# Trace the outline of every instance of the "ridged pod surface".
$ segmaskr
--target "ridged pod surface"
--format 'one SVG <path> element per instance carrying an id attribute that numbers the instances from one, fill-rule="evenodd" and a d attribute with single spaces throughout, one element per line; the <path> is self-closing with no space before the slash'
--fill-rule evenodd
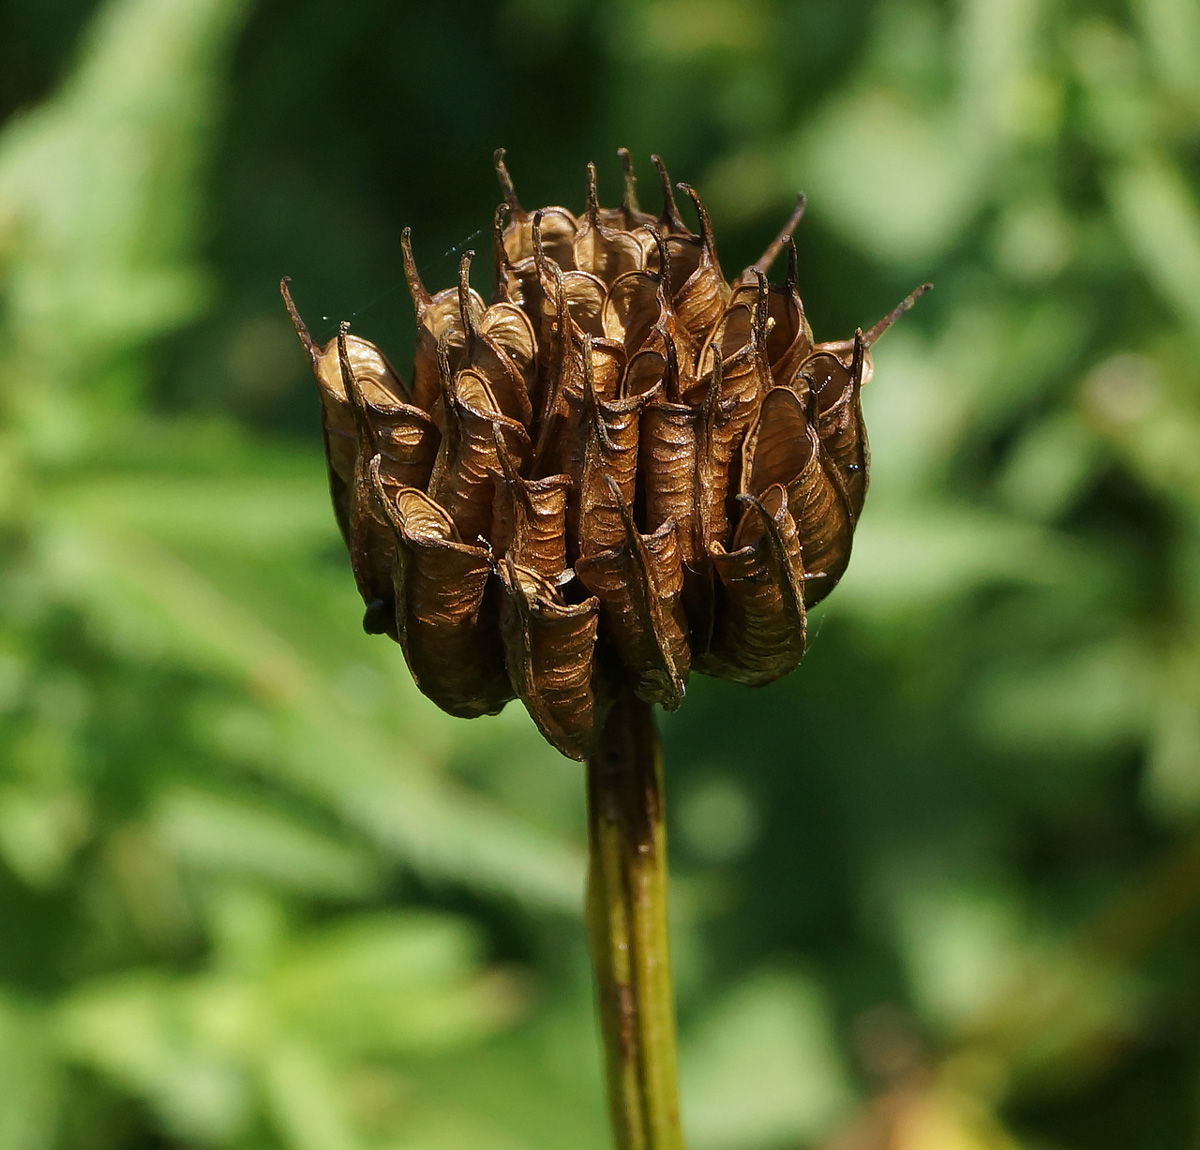
<path id="1" fill-rule="evenodd" d="M 761 259 L 728 283 L 721 272 L 708 213 L 693 188 L 679 184 L 696 207 L 698 234 L 683 222 L 664 165 L 654 156 L 664 195 L 658 217 L 639 210 L 628 152 L 622 206 L 600 208 L 592 165 L 584 215 L 553 206 L 529 213 L 519 203 L 500 150 L 494 158 L 504 197 L 493 224 L 495 282 L 489 304 L 469 285 L 471 251 L 462 258 L 457 285 L 430 295 L 419 277 L 407 229 L 401 247 L 418 326 L 413 371 L 405 382 L 377 347 L 342 328 L 323 348 L 312 340 L 283 281 L 282 293 L 318 382 L 332 499 L 366 609 L 364 627 L 399 641 L 418 687 L 442 709 L 462 718 L 494 713 L 519 696 L 548 741 L 570 758 L 584 759 L 594 748 L 605 717 L 622 687 L 669 710 L 680 706 L 691 670 L 759 687 L 792 671 L 804 655 L 807 610 L 831 591 L 845 570 L 868 483 L 869 455 L 859 396 L 871 374 L 870 345 L 929 285 L 920 288 L 871 329 L 841 342 L 815 343 L 799 296 L 792 231 L 803 213 L 804 199 Z M 765 273 L 786 250 L 785 284 L 769 284 Z"/>

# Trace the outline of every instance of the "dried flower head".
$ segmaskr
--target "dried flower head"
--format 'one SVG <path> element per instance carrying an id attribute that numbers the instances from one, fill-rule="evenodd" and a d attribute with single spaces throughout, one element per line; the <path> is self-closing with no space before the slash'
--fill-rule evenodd
<path id="1" fill-rule="evenodd" d="M 465 718 L 496 712 L 518 695 L 549 742 L 573 759 L 588 755 L 616 693 L 626 686 L 646 702 L 677 708 L 692 669 L 757 687 L 793 671 L 805 651 L 806 610 L 830 592 L 845 570 L 868 482 L 868 451 L 859 393 L 871 375 L 870 346 L 925 288 L 919 289 L 870 330 L 846 341 L 815 344 L 798 291 L 792 231 L 803 213 L 804 198 L 763 257 L 728 284 L 720 270 L 709 216 L 694 189 L 680 183 L 699 216 L 698 235 L 681 218 L 666 171 L 656 156 L 664 206 L 657 217 L 639 210 L 630 156 L 624 149 L 625 191 L 620 208 L 600 208 L 591 164 L 584 216 L 553 206 L 529 213 L 518 200 L 500 151 L 494 157 L 504 197 L 493 221 L 495 284 L 489 304 L 468 283 L 472 252 L 463 256 L 457 286 L 429 295 L 418 274 L 407 229 L 402 251 L 418 324 L 412 380 L 404 382 L 378 348 L 342 329 L 323 349 L 312 341 L 283 282 L 282 292 L 319 384 L 332 498 L 366 609 L 364 627 L 399 640 L 419 688 L 445 711 Z M 786 249 L 785 284 L 769 284 L 765 272 Z"/>

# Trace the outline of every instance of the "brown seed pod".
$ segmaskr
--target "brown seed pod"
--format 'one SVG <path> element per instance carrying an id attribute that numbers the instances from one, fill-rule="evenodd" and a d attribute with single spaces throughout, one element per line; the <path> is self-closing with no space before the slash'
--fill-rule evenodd
<path id="1" fill-rule="evenodd" d="M 679 706 L 691 668 L 758 687 L 792 671 L 805 651 L 806 610 L 830 592 L 845 570 L 868 484 L 869 454 L 859 397 L 871 374 L 870 347 L 928 285 L 854 339 L 816 344 L 800 298 L 793 232 L 803 213 L 804 197 L 761 259 L 726 284 L 706 208 L 693 188 L 680 184 L 697 211 L 698 233 L 683 222 L 664 165 L 654 156 L 664 195 L 658 218 L 640 210 L 628 151 L 621 207 L 600 207 L 595 168 L 589 164 L 585 213 L 521 207 L 500 149 L 494 159 L 504 199 L 493 220 L 495 283 L 490 306 L 469 284 L 473 252 L 462 257 L 457 285 L 430 295 L 422 282 L 407 228 L 401 246 L 418 328 L 411 381 L 405 384 L 376 347 L 342 329 L 323 347 L 316 346 L 295 309 L 285 280 L 280 288 L 317 380 L 332 498 L 367 610 L 363 626 L 399 640 L 419 688 L 448 713 L 467 717 L 494 712 L 519 696 L 548 741 L 571 758 L 587 757 L 618 692 L 626 686 L 645 702 Z M 785 284 L 769 284 L 766 273 L 786 250 Z"/>

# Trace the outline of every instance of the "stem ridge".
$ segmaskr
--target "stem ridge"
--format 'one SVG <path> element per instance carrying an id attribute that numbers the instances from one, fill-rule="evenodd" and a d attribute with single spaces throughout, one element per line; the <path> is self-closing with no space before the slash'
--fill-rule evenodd
<path id="1" fill-rule="evenodd" d="M 610 1113 L 618 1150 L 684 1150 L 678 1104 L 675 1018 L 668 940 L 666 839 L 663 815 L 661 750 L 651 707 L 625 688 L 608 717 L 595 753 L 587 759 L 589 846 L 587 916 L 606 1062 Z"/>

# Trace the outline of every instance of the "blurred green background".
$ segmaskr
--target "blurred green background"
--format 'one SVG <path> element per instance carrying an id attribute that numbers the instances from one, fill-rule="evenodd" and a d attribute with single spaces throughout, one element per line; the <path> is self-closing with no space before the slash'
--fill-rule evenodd
<path id="1" fill-rule="evenodd" d="M 811 651 L 795 676 L 761 692 L 694 678 L 683 710 L 665 719 L 685 1120 L 692 1150 L 1197 1150 L 1200 1140 L 1200 8 L 1193 0 L 443 0 L 431 5 L 369 0 L 4 0 L 0 5 L 0 1079 L 0 1150 L 186 1148 L 245 1150 L 600 1150 L 608 1145 L 581 917 L 582 771 L 543 745 L 520 706 L 472 723 L 449 720 L 414 692 L 397 647 L 368 636 L 324 487 L 316 398 L 275 288 L 285 272 L 320 339 L 344 318 L 407 367 L 413 333 L 397 238 L 409 223 L 426 283 L 446 287 L 466 246 L 489 250 L 493 148 L 503 145 L 525 202 L 582 208 L 585 162 L 599 162 L 602 200 L 619 198 L 618 145 L 633 149 L 650 203 L 652 150 L 707 198 L 727 274 L 754 260 L 803 188 L 812 204 L 798 235 L 801 289 L 819 339 L 847 338 L 926 278 L 938 288 L 881 343 L 866 400 L 874 478 L 848 578 L 812 621 Z"/>

